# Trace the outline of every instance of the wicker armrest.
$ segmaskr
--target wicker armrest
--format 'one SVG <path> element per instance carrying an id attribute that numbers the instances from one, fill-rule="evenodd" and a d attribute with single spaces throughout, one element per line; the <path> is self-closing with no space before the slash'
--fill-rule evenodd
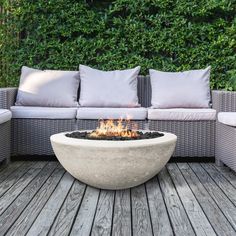
<path id="1" fill-rule="evenodd" d="M 236 112 L 236 91 L 229 91 L 213 90 L 212 93 L 212 97 L 213 109 L 214 109 L 218 112 Z"/>
<path id="2" fill-rule="evenodd" d="M 17 88 L 0 88 L 0 108 L 4 109 L 8 109 L 15 104 L 16 96 L 17 92 Z"/>

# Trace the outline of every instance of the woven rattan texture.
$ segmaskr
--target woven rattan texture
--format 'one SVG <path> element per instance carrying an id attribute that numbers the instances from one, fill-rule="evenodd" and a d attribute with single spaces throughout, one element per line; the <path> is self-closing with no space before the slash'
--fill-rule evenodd
<path id="1" fill-rule="evenodd" d="M 159 121 L 149 120 L 149 128 L 152 130 L 157 130 L 165 132 L 170 132 L 176 134 L 178 138 L 176 148 L 173 156 L 178 157 L 214 157 L 215 153 L 215 121 Z"/>
<path id="2" fill-rule="evenodd" d="M 12 106 L 14 105 L 16 97 L 17 92 L 17 88 L 0 88 L 0 108 L 3 109 L 8 109 Z"/>
<path id="3" fill-rule="evenodd" d="M 236 127 L 232 127 L 224 124 L 219 123 L 217 124 L 216 133 L 216 159 L 219 160 L 228 166 L 235 171 L 236 171 Z"/>
<path id="4" fill-rule="evenodd" d="M 217 110 L 217 112 L 236 112 L 236 92 L 224 91 L 219 91 L 213 90 L 212 92 L 212 96 L 213 108 Z"/>
<path id="5" fill-rule="evenodd" d="M 75 120 L 60 120 L 38 119 L 12 119 L 12 136 L 11 149 L 12 155 L 54 155 L 51 145 L 50 140 L 50 136 L 57 133 L 66 131 L 75 130 Z"/>
<path id="6" fill-rule="evenodd" d="M 218 164 L 220 160 L 222 162 L 231 168 L 236 171 L 236 128 L 234 127 L 228 126 L 217 121 L 216 124 L 216 147 L 215 156 Z M 223 91 L 219 91 L 213 90 L 212 92 L 213 108 L 217 110 L 217 112 L 236 112 L 236 92 Z"/>
<path id="7" fill-rule="evenodd" d="M 10 158 L 10 127 L 11 129 L 10 121 L 0 124 L 0 162 L 4 161 L 5 160 L 9 160 Z"/>
<path id="8" fill-rule="evenodd" d="M 150 77 L 148 76 L 138 76 L 138 91 L 139 103 L 140 103 L 142 107 L 150 107 L 151 105 L 151 88 Z"/>

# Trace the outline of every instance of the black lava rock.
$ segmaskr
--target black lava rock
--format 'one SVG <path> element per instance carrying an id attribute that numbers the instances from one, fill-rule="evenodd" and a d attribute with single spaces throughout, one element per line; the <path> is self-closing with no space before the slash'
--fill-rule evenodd
<path id="1" fill-rule="evenodd" d="M 146 132 L 144 133 L 140 131 L 138 131 L 136 132 L 140 135 L 136 137 L 129 137 L 113 136 L 109 136 L 93 137 L 89 136 L 90 132 L 82 131 L 81 132 L 77 131 L 76 132 L 68 133 L 67 132 L 66 137 L 73 138 L 81 139 L 96 140 L 121 141 L 134 140 L 149 139 L 156 138 L 164 136 L 164 134 L 163 133 L 155 132 Z"/>

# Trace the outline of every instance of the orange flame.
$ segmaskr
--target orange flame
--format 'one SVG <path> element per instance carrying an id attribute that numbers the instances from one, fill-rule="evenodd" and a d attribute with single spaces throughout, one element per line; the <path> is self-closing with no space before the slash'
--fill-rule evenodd
<path id="1" fill-rule="evenodd" d="M 126 125 L 123 125 L 123 121 L 124 120 L 120 119 L 116 122 L 112 120 L 103 121 L 102 119 L 99 123 L 99 125 L 96 129 L 96 130 L 90 133 L 89 136 L 92 137 L 105 137 L 103 136 L 112 137 L 130 137 L 130 138 L 139 136 L 139 135 L 135 130 L 131 130 L 128 128 L 130 120 L 125 120 Z"/>

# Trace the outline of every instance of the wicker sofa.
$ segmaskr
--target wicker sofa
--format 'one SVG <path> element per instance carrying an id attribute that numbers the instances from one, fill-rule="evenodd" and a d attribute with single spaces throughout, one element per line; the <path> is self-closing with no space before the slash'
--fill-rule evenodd
<path id="1" fill-rule="evenodd" d="M 76 115 L 65 118 L 49 117 L 32 117 L 30 113 L 27 117 L 19 118 L 22 116 L 14 117 L 14 111 L 11 125 L 12 129 L 11 134 L 11 155 L 15 156 L 26 155 L 53 155 L 53 153 L 49 139 L 50 135 L 60 132 L 81 129 L 94 129 L 98 123 L 98 119 L 76 119 Z M 215 140 L 216 120 L 214 119 L 193 120 L 189 119 L 185 120 L 157 120 L 147 119 L 148 115 L 146 119 L 132 120 L 131 125 L 135 122 L 138 126 L 139 129 L 146 129 L 173 132 L 178 136 L 177 146 L 174 155 L 176 157 L 215 157 Z M 235 110 L 235 99 L 231 98 L 231 93 L 227 93 L 227 99 L 225 99 L 225 93 L 220 91 L 212 91 L 212 100 L 213 108 L 217 110 L 217 112 L 227 110 Z M 151 106 L 151 86 L 149 76 L 138 76 L 138 93 L 139 101 L 142 107 L 147 108 Z M 17 92 L 17 88 L 0 88 L 0 108 L 11 109 L 15 102 Z"/>
<path id="2" fill-rule="evenodd" d="M 225 164 L 231 168 L 235 171 L 236 171 L 236 128 L 233 126 L 227 125 L 221 122 L 217 119 L 216 126 L 216 152 L 215 150 L 216 163 L 219 165 Z M 214 91 L 213 96 L 213 102 L 214 100 L 213 106 L 217 111 L 217 113 L 223 113 L 236 112 L 236 92 L 222 91 Z"/>
<path id="3" fill-rule="evenodd" d="M 0 162 L 3 162 L 8 163 L 10 159 L 10 130 L 11 122 L 10 124 L 11 116 L 12 116 L 10 111 L 6 109 L 0 109 Z"/>

